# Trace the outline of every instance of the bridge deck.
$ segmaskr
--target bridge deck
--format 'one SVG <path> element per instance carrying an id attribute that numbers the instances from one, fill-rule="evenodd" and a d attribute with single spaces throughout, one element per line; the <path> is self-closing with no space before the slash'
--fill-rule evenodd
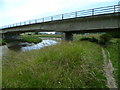
<path id="1" fill-rule="evenodd" d="M 46 17 L 32 20 L 21 22 L 16 23 L 14 24 L 8 25 L 1 27 L 0 28 L 2 30 L 11 28 L 16 27 L 28 25 L 35 24 L 37 24 L 46 22 L 50 22 L 59 20 L 63 20 L 67 19 L 76 18 L 90 16 L 98 15 L 105 14 L 117 13 L 120 12 L 120 5 L 115 5 L 111 6 L 103 7 L 91 9 L 78 11 L 69 13 L 62 14 L 53 16 Z"/>

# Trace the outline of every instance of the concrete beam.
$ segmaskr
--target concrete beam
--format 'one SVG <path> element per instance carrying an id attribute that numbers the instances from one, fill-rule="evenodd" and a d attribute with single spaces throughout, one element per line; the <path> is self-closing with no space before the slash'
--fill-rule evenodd
<path id="1" fill-rule="evenodd" d="M 107 31 L 109 32 L 111 30 L 117 30 L 119 27 L 120 29 L 119 25 L 120 27 L 120 22 L 119 24 L 120 18 L 118 17 L 119 15 L 119 13 L 114 13 L 110 14 L 96 15 L 92 16 L 80 17 L 68 19 L 61 20 L 48 22 L 38 23 L 27 25 L 19 26 L 8 28 L 2 30 L 2 33 L 13 32 L 28 32 L 26 31 L 33 32 L 45 32 L 49 31 L 52 32 L 50 31 L 66 32 L 88 32 L 92 30 L 93 32 L 93 29 L 96 33 L 99 29 L 99 31 L 102 30 L 106 30 L 107 33 Z"/>

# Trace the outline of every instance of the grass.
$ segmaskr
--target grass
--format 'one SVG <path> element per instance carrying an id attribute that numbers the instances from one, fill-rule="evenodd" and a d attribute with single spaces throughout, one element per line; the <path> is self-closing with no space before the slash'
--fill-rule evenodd
<path id="1" fill-rule="evenodd" d="M 34 43 L 38 43 L 42 41 L 43 40 L 39 38 L 41 37 L 52 38 L 61 38 L 61 35 L 21 35 L 21 40 L 19 40 L 23 42 Z"/>
<path id="2" fill-rule="evenodd" d="M 38 37 L 40 36 L 32 35 L 22 35 L 20 41 L 24 42 L 33 43 L 38 43 L 42 41 L 43 40 Z"/>
<path id="3" fill-rule="evenodd" d="M 113 66 L 115 69 L 113 73 L 114 76 L 113 76 L 116 80 L 117 86 L 120 87 L 120 70 L 119 72 L 120 65 L 118 64 L 120 64 L 119 60 L 120 56 L 120 39 L 118 38 L 114 38 L 112 37 L 108 44 L 104 45 L 102 45 L 104 48 L 110 52 L 110 59 L 113 65 Z M 74 40 L 79 40 L 86 39 L 87 41 L 91 41 L 89 40 L 93 38 L 92 37 L 96 38 L 98 41 L 98 43 L 96 43 L 101 45 L 100 40 L 100 36 L 101 34 L 96 35 L 98 34 L 95 35 L 93 34 L 90 35 L 85 36 L 83 35 L 78 35 L 74 36 Z"/>
<path id="4" fill-rule="evenodd" d="M 90 42 L 82 41 L 84 42 L 63 42 L 60 44 L 55 45 L 44 48 L 39 50 L 35 50 L 23 52 L 15 52 L 11 51 L 8 56 L 4 57 L 3 58 L 3 73 L 2 71 L 3 76 L 3 80 L 2 84 L 3 88 L 105 88 L 106 86 L 106 79 L 103 74 L 103 58 L 100 46 Z"/>
<path id="5" fill-rule="evenodd" d="M 93 34 L 83 35 L 77 34 L 79 35 L 74 35 L 73 40 L 75 41 L 79 41 L 84 38 L 93 38 L 93 37 L 99 40 L 99 38 L 101 34 L 95 34 L 97 33 Z"/>
<path id="6" fill-rule="evenodd" d="M 6 43 L 6 41 L 1 38 L 0 39 L 0 45 L 5 45 Z"/>
<path id="7" fill-rule="evenodd" d="M 119 64 L 119 53 L 120 55 L 119 49 L 120 43 L 120 39 L 112 39 L 111 41 L 111 45 L 110 43 L 106 48 L 110 53 L 110 58 L 114 68 L 115 68 L 114 73 L 113 73 L 115 78 L 117 82 L 117 85 L 119 83 L 120 85 L 120 78 L 119 74 L 120 76 L 119 71 L 119 67 L 120 69 Z"/>

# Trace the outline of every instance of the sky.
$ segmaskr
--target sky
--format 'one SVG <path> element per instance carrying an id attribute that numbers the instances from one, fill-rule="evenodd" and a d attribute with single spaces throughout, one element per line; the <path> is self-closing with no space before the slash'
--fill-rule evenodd
<path id="1" fill-rule="evenodd" d="M 120 0 L 0 0 L 0 27 L 2 26 L 11 24 L 24 21 L 29 20 L 50 16 L 66 13 L 77 11 L 88 9 L 104 6 L 106 6 L 118 4 L 118 3 Z"/>

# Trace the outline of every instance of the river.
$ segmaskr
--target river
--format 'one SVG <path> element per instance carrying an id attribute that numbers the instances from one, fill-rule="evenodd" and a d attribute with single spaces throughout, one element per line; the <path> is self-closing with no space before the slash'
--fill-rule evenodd
<path id="1" fill-rule="evenodd" d="M 50 46 L 58 43 L 57 41 L 53 40 L 41 40 L 43 41 L 37 44 L 34 44 L 30 46 L 27 46 L 21 47 L 21 51 L 26 51 L 36 49 L 40 49 L 46 46 Z"/>
<path id="2" fill-rule="evenodd" d="M 18 45 L 11 47 L 8 48 L 7 45 L 1 46 L 0 47 L 0 57 L 6 55 L 7 55 L 8 51 L 11 50 L 25 52 L 26 51 L 38 49 L 45 48 L 43 47 L 54 45 L 59 43 L 60 42 L 56 41 L 58 39 L 54 40 L 56 39 L 45 39 L 45 37 L 42 41 L 42 42 L 36 44 L 32 43 L 26 43 L 28 42 L 24 43 L 19 43 Z"/>

